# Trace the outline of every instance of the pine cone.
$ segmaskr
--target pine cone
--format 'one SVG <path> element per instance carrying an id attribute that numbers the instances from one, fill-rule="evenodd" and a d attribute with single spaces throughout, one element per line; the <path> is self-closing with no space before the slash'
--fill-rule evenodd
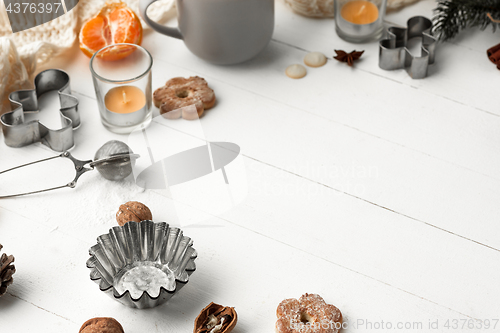
<path id="1" fill-rule="evenodd" d="M 13 281 L 12 275 L 15 273 L 15 266 L 11 264 L 14 262 L 14 258 L 12 255 L 8 256 L 5 253 L 1 255 L 0 260 L 0 296 L 1 296 L 6 292 L 7 288 Z M 0 251 L 3 247 L 0 243 Z"/>

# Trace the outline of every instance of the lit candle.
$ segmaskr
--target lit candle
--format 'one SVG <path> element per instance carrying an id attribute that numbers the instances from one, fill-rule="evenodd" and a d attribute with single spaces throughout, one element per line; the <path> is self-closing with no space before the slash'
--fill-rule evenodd
<path id="1" fill-rule="evenodd" d="M 146 128 L 152 120 L 152 94 L 151 81 L 152 75 L 151 70 L 153 62 L 152 58 L 148 51 L 140 46 L 131 44 L 111 44 L 95 53 L 91 59 L 90 66 L 97 98 L 97 102 L 102 124 L 109 130 L 115 133 L 123 134 L 130 133 L 138 128 Z M 126 47 L 134 51 L 130 55 L 122 59 L 114 61 L 104 60 L 103 55 L 117 48 Z"/>
<path id="2" fill-rule="evenodd" d="M 341 10 L 341 16 L 346 20 L 352 23 L 357 24 L 369 24 L 375 22 L 379 16 L 379 12 L 377 6 L 371 2 L 363 0 L 355 0 L 346 3 Z"/>
<path id="3" fill-rule="evenodd" d="M 343 39 L 351 42 L 362 43 L 379 39 L 383 33 L 383 21 L 387 4 L 387 0 L 335 0 L 335 21 L 337 34 Z"/>
<path id="4" fill-rule="evenodd" d="M 106 107 L 109 111 L 122 114 L 126 114 L 135 112 L 141 110 L 146 104 L 146 97 L 142 90 L 134 86 L 119 86 L 121 87 L 116 87 L 109 90 L 105 97 L 105 103 Z"/>

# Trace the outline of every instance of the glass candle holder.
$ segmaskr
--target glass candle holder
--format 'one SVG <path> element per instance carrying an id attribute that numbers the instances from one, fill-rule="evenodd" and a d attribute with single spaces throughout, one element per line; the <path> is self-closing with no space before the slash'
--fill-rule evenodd
<path id="1" fill-rule="evenodd" d="M 97 101 L 102 123 L 111 132 L 123 134 L 132 132 L 135 128 L 148 126 L 152 118 L 152 105 L 151 70 L 153 62 L 151 55 L 146 49 L 138 45 L 122 43 L 107 46 L 96 52 L 91 58 L 90 65 Z"/>
<path id="2" fill-rule="evenodd" d="M 383 20 L 386 12 L 387 0 L 335 0 L 334 5 L 336 29 L 338 35 L 343 39 L 350 42 L 361 43 L 380 39 L 383 32 Z"/>

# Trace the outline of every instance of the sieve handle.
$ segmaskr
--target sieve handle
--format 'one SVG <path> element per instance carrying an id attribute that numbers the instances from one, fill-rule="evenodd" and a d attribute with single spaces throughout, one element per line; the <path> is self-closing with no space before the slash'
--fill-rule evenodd
<path id="1" fill-rule="evenodd" d="M 0 172 L 1 174 L 17 169 L 27 166 L 61 157 L 70 159 L 73 163 L 75 168 L 76 174 L 74 179 L 70 182 L 64 185 L 54 187 L 35 191 L 17 194 L 2 196 L 0 196 L 0 199 L 3 199 L 39 193 L 63 188 L 68 187 L 73 189 L 76 185 L 77 181 L 81 175 L 88 171 L 93 170 L 93 167 L 85 167 L 93 160 L 83 161 L 79 160 L 75 158 L 67 151 L 55 156 L 35 161 L 17 166 Z"/>

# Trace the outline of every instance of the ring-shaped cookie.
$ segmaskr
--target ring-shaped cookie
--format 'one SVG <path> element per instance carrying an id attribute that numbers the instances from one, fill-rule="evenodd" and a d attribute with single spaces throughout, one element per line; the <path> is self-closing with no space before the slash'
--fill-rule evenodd
<path id="1" fill-rule="evenodd" d="M 166 82 L 165 86 L 157 89 L 153 95 L 154 105 L 160 109 L 160 114 L 169 119 L 175 119 L 182 118 L 190 120 L 197 119 L 202 116 L 205 110 L 212 108 L 215 104 L 216 99 L 213 91 L 208 85 L 205 79 L 197 76 L 188 78 L 176 77 Z M 196 107 L 196 113 L 193 108 L 189 108 L 192 104 Z"/>
<path id="2" fill-rule="evenodd" d="M 332 304 L 326 304 L 322 297 L 316 294 L 306 294 L 297 299 L 285 299 L 278 305 L 277 312 L 276 333 L 300 333 L 304 332 L 313 333 L 337 333 L 342 325 L 342 315 L 340 310 Z"/>

